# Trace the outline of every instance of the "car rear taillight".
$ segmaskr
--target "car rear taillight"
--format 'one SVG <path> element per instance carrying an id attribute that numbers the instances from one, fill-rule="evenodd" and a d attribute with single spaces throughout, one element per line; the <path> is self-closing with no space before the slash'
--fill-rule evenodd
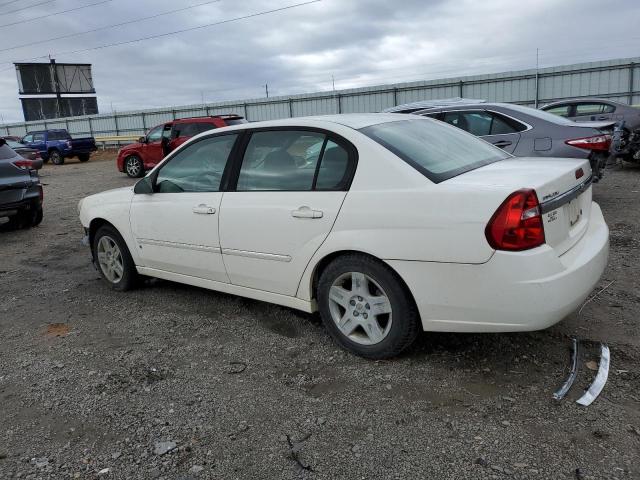
<path id="1" fill-rule="evenodd" d="M 564 142 L 568 145 L 583 149 L 603 151 L 608 151 L 610 147 L 612 139 L 611 135 L 597 135 L 595 136 L 587 137 L 567 140 Z"/>
<path id="2" fill-rule="evenodd" d="M 522 189 L 511 194 L 501 205 L 494 214 L 485 229 L 485 235 L 491 247 L 497 250 L 519 251 L 534 248 L 545 243 L 545 237 L 539 202 L 535 191 L 531 189 Z"/>
<path id="3" fill-rule="evenodd" d="M 43 204 L 44 196 L 43 190 L 43 186 L 40 184 L 38 186 L 39 192 L 39 196 L 41 205 Z"/>
<path id="4" fill-rule="evenodd" d="M 34 154 L 34 159 L 40 159 L 42 158 L 40 152 L 38 151 L 37 150 Z"/>
<path id="5" fill-rule="evenodd" d="M 33 168 L 33 161 L 29 159 L 23 159 L 13 162 L 13 165 L 19 168 L 27 170 Z"/>

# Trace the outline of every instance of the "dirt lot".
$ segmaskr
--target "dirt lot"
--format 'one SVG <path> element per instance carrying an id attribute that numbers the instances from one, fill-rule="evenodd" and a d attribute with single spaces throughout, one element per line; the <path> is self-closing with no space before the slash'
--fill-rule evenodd
<path id="1" fill-rule="evenodd" d="M 640 479 L 640 352 L 638 272 L 640 168 L 611 169 L 594 191 L 611 228 L 611 261 L 599 287 L 609 286 L 577 313 L 549 330 L 527 334 L 424 334 L 413 349 L 394 361 L 374 362 L 362 360 L 335 348 L 317 317 L 267 304 L 158 280 L 132 293 L 117 293 L 107 289 L 90 263 L 88 250 L 79 243 L 82 233 L 76 214 L 76 202 L 87 194 L 134 183 L 115 170 L 112 152 L 81 165 L 73 160 L 61 167 L 46 166 L 41 173 L 45 188 L 45 218 L 40 228 L 0 233 L 0 478 L 186 478 L 431 479 L 465 478 Z M 595 359 L 599 341 L 610 344 L 613 364 L 604 393 L 588 408 L 573 402 L 594 377 L 586 362 Z M 558 403 L 550 397 L 568 372 L 570 337 L 574 334 L 584 342 L 581 373 L 568 398 Z"/>

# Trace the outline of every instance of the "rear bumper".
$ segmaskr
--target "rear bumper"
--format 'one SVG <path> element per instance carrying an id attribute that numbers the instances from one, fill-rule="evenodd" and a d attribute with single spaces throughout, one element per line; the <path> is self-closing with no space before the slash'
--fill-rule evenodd
<path id="1" fill-rule="evenodd" d="M 526 331 L 544 329 L 560 321 L 577 308 L 587 297 L 598 282 L 607 264 L 609 244 L 609 232 L 598 204 L 592 205 L 589 227 L 578 243 L 560 257 L 547 245 L 524 252 L 496 252 L 488 262 L 478 265 L 423 262 L 387 261 L 403 278 L 412 292 L 420 312 L 424 330 L 431 331 L 474 332 L 493 332 Z"/>

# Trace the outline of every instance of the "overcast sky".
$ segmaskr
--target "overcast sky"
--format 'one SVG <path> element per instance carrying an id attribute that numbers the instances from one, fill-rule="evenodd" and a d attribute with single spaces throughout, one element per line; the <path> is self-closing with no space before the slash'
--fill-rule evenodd
<path id="1" fill-rule="evenodd" d="M 65 53 L 233 19 L 299 3 L 305 0 L 126 0 L 110 0 L 95 6 L 58 15 L 52 14 L 102 0 L 54 0 L 27 9 L 46 0 L 0 0 L 0 114 L 5 121 L 23 121 L 15 72 L 10 62 L 23 61 L 50 54 L 59 62 L 93 63 L 93 76 L 101 113 L 176 105 L 264 96 L 264 84 L 268 82 L 270 95 L 283 95 L 332 89 L 332 75 L 336 89 L 530 68 L 536 67 L 536 48 L 540 48 L 540 67 L 640 55 L 640 2 L 636 0 L 543 0 L 529 1 L 497 0 L 324 0 L 298 7 L 164 37 L 77 53 Z M 125 25 L 57 40 L 52 39 L 195 5 L 202 6 Z M 15 22 L 25 22 L 11 26 L 1 26 Z M 28 47 L 21 45 L 45 41 Z"/>

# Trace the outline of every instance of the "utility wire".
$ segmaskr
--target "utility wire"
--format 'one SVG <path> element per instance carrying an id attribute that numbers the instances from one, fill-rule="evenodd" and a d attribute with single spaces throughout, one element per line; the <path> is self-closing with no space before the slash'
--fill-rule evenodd
<path id="1" fill-rule="evenodd" d="M 51 3 L 56 0 L 46 0 L 39 3 L 33 4 L 29 6 L 23 7 L 9 11 L 3 11 L 2 14 L 3 16 L 9 14 L 21 11 L 38 6 Z"/>
<path id="2" fill-rule="evenodd" d="M 0 3 L 0 8 L 10 4 L 15 3 L 21 0 L 12 0 L 1 4 Z"/>
<path id="3" fill-rule="evenodd" d="M 45 15 L 38 16 L 25 19 L 9 23 L 0 24 L 0 28 L 10 26 L 27 23 L 41 19 L 51 17 L 62 14 L 80 10 L 86 8 L 106 3 L 113 1 L 114 0 L 103 0 L 98 2 L 85 5 Z"/>
<path id="4" fill-rule="evenodd" d="M 80 53 L 135 43 L 152 39 L 160 38 L 201 29 L 239 21 L 260 16 L 287 10 L 319 2 L 323 0 L 311 0 L 304 2 L 298 3 L 275 9 L 268 10 L 220 21 L 188 28 L 147 36 L 125 41 L 106 44 L 88 48 L 69 51 L 55 52 L 47 55 L 43 55 L 17 61 L 24 62 L 48 57 L 49 55 L 54 56 Z M 14 62 L 0 62 L 1 65 Z M 0 72 L 11 69 L 8 68 L 0 71 Z"/>
<path id="5" fill-rule="evenodd" d="M 172 14 L 210 4 L 219 2 L 222 0 L 211 0 L 198 4 L 180 8 L 148 16 L 130 20 L 123 22 L 96 28 L 81 32 L 73 33 L 47 39 L 9 47 L 0 49 L 0 52 L 8 51 L 22 48 L 39 44 L 46 43 L 57 40 L 69 38 L 86 34 L 105 30 L 131 24 Z"/>

